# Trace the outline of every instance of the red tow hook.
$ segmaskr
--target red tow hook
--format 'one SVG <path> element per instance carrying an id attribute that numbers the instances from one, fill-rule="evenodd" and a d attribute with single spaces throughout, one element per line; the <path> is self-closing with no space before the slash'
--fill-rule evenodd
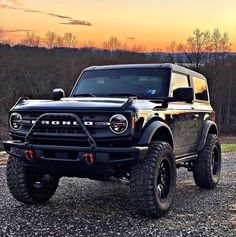
<path id="1" fill-rule="evenodd" d="M 25 150 L 24 155 L 25 153 L 25 158 L 28 160 L 33 160 L 34 158 L 34 151 L 30 149 L 31 150 Z"/>
<path id="2" fill-rule="evenodd" d="M 84 156 L 84 161 L 89 165 L 93 165 L 95 162 L 95 155 L 92 153 L 84 153 L 83 158 Z"/>

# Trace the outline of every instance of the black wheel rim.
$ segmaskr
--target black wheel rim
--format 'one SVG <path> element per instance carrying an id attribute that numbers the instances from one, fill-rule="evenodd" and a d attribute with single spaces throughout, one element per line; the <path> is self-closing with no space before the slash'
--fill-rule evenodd
<path id="1" fill-rule="evenodd" d="M 32 183 L 30 184 L 32 184 L 32 188 L 35 190 L 39 190 L 38 191 L 42 190 L 47 187 L 50 182 L 51 180 L 52 182 L 52 178 L 48 175 L 32 175 L 31 178 Z"/>
<path id="2" fill-rule="evenodd" d="M 217 178 L 219 174 L 220 162 L 219 156 L 219 152 L 217 147 L 216 145 L 213 149 L 212 153 L 211 166 L 211 173 L 213 177 L 213 178 Z"/>
<path id="3" fill-rule="evenodd" d="M 166 199 L 168 195 L 170 190 L 171 180 L 171 170 L 169 162 L 167 160 L 163 160 L 160 165 L 159 171 L 157 179 L 157 192 L 158 198 L 162 201 Z"/>

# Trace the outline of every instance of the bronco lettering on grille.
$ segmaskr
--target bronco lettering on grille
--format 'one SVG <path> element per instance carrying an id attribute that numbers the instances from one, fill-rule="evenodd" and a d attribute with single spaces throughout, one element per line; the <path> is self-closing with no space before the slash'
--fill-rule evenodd
<path id="1" fill-rule="evenodd" d="M 51 121 L 47 120 L 43 120 L 39 122 L 41 123 L 39 124 L 44 125 L 55 125 L 68 126 L 72 125 L 75 126 L 79 126 L 79 123 L 76 121 L 71 121 L 67 120 L 69 121 L 64 120 L 66 121 L 53 120 Z M 84 125 L 90 126 L 94 124 L 92 121 L 84 121 Z M 36 120 L 33 120 L 32 119 L 31 124 L 35 124 Z"/>

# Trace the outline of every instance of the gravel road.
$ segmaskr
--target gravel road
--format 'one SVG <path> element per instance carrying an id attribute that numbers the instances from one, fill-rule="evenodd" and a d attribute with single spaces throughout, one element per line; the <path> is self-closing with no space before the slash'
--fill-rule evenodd
<path id="1" fill-rule="evenodd" d="M 167 216 L 161 219 L 157 220 L 150 219 L 139 216 L 130 205 L 127 193 L 129 188 L 125 184 L 114 182 L 103 182 L 93 181 L 86 179 L 62 178 L 58 189 L 55 195 L 46 205 L 28 206 L 22 204 L 14 200 L 11 196 L 6 185 L 5 167 L 0 165 L 0 236 L 85 236 L 163 236 L 236 236 L 236 230 L 229 221 L 233 216 L 233 212 L 230 212 L 230 206 L 236 203 L 236 153 L 228 153 L 223 155 L 223 168 L 221 181 L 215 190 L 200 190 L 194 184 L 191 173 L 183 169 L 178 170 L 177 193 L 171 210 Z"/>

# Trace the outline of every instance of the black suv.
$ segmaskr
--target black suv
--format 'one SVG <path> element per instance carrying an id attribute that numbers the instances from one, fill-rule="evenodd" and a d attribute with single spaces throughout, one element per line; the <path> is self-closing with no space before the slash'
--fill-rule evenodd
<path id="1" fill-rule="evenodd" d="M 122 178 L 126 177 L 130 184 L 130 198 L 140 212 L 147 216 L 158 217 L 162 216 L 169 210 L 174 197 L 176 186 L 176 168 L 184 167 L 193 172 L 194 181 L 199 187 L 210 189 L 215 187 L 219 180 L 221 168 L 221 150 L 214 112 L 210 104 L 206 78 L 200 74 L 177 65 L 169 64 L 141 64 L 135 65 L 93 66 L 83 71 L 72 91 L 70 96 L 65 98 L 63 89 L 54 89 L 52 100 L 31 100 L 21 97 L 10 111 L 9 118 L 10 134 L 13 140 L 4 142 L 5 149 L 9 156 L 7 167 L 7 182 L 11 193 L 18 201 L 28 204 L 40 203 L 49 200 L 56 191 L 60 177 L 64 176 L 81 177 L 99 180 L 106 180 L 111 177 Z"/>

